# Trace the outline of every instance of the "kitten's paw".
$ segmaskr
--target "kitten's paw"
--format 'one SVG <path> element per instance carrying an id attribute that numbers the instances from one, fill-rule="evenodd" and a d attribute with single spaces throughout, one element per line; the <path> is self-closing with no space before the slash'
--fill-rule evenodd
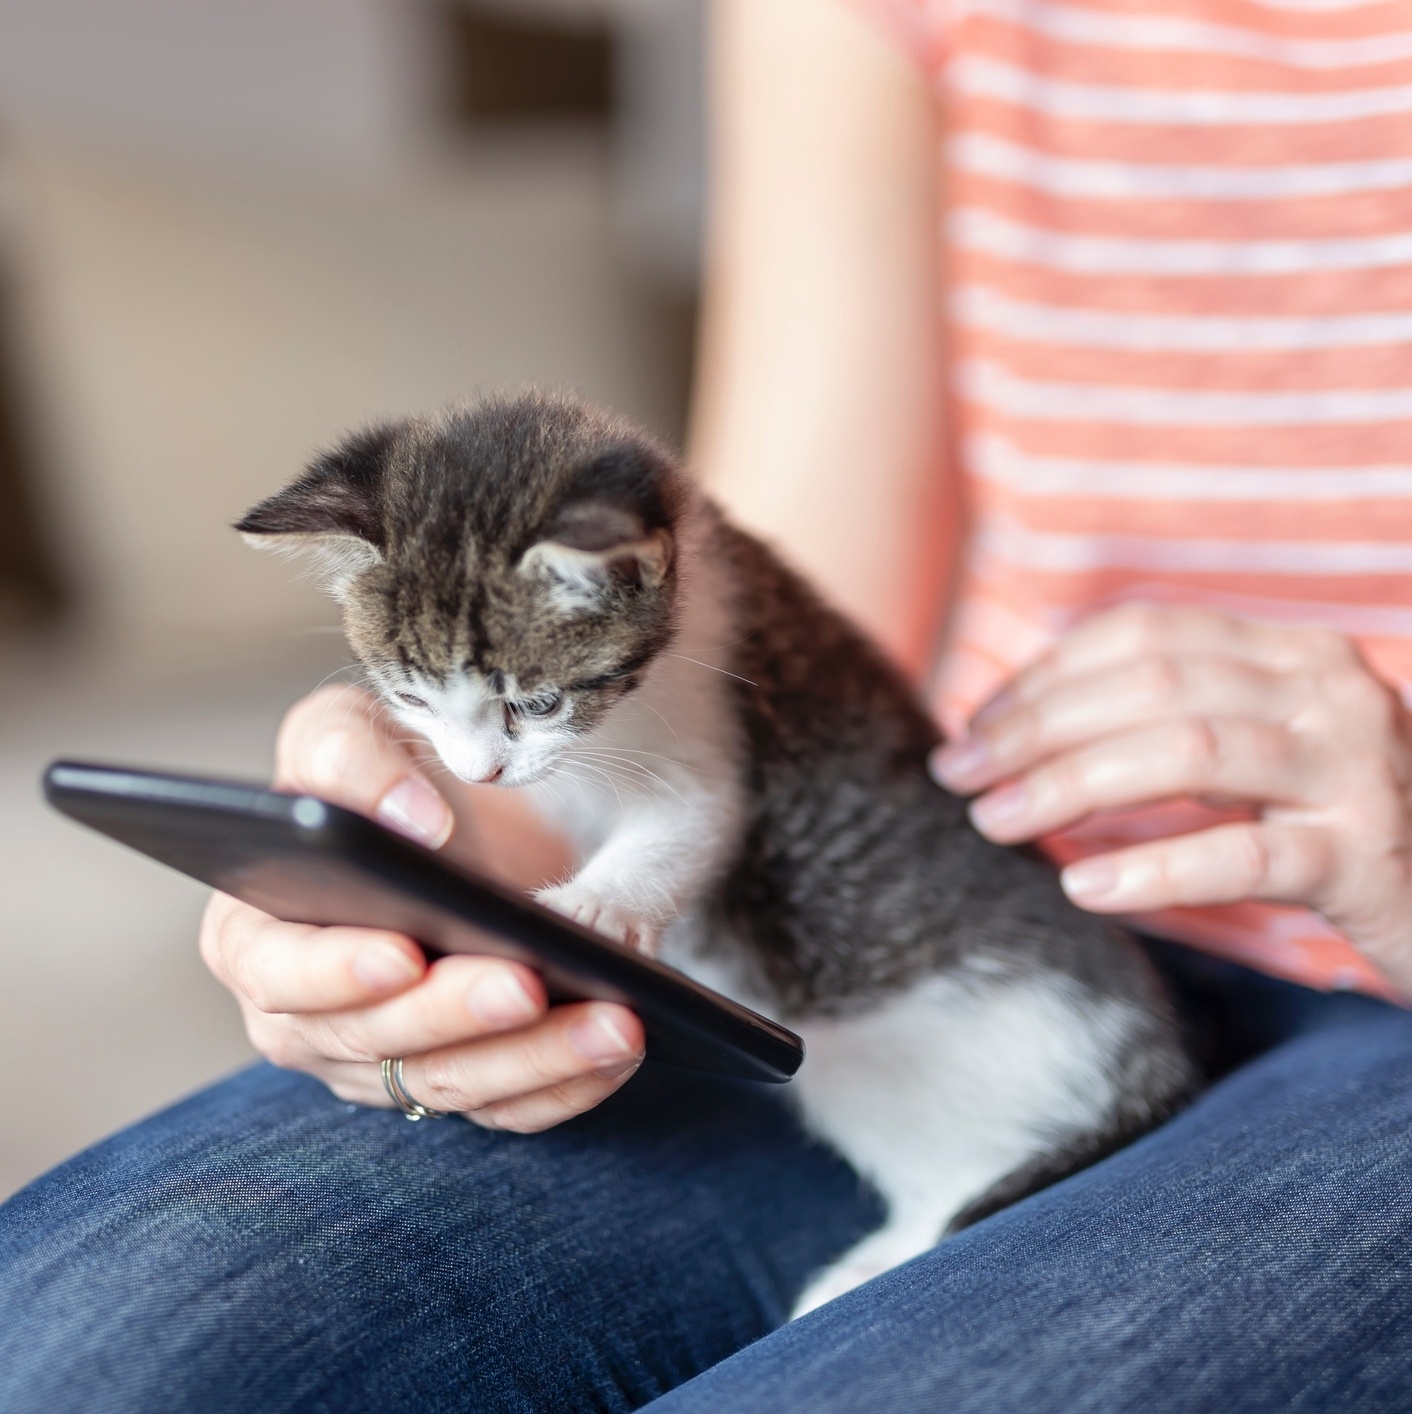
<path id="1" fill-rule="evenodd" d="M 796 1319 L 932 1248 L 944 1224 L 942 1213 L 923 1213 L 908 1219 L 894 1219 L 851 1249 L 816 1277 L 800 1296 L 791 1314 L 791 1320 Z"/>
<path id="2" fill-rule="evenodd" d="M 660 941 L 661 927 L 635 914 L 620 904 L 578 884 L 574 880 L 564 884 L 541 890 L 535 896 L 540 903 L 616 941 L 639 950 L 649 956 L 655 956 Z"/>

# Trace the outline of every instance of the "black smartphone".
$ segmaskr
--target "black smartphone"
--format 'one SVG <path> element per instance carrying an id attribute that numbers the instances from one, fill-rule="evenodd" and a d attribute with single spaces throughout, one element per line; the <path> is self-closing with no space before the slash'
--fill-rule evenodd
<path id="1" fill-rule="evenodd" d="M 494 954 L 524 962 L 539 971 L 553 1000 L 605 999 L 631 1007 L 644 1023 L 649 1057 L 662 1062 L 749 1080 L 784 1083 L 798 1070 L 805 1052 L 796 1034 L 660 963 L 560 916 L 531 899 L 461 867 L 357 814 L 308 795 L 289 794 L 229 781 L 164 774 L 120 766 L 58 761 L 44 773 L 45 797 L 62 813 L 175 869 L 286 921 L 385 928 L 411 936 L 433 957 L 450 953 Z"/>

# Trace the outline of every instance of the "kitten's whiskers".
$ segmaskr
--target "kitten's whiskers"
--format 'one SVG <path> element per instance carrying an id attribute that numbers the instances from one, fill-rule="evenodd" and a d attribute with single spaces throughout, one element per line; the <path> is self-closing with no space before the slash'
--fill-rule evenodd
<path id="1" fill-rule="evenodd" d="M 740 675 L 683 654 L 669 653 L 664 656 L 673 657 L 716 672 L 744 683 L 753 687 L 758 687 L 757 683 Z"/>
<path id="2" fill-rule="evenodd" d="M 591 766 L 594 760 L 601 763 L 595 768 L 606 772 L 619 771 L 629 768 L 638 771 L 643 779 L 637 779 L 630 776 L 620 776 L 624 783 L 641 787 L 647 781 L 655 782 L 686 804 L 685 798 L 660 774 L 637 762 L 606 753 L 590 752 L 579 749 L 572 751 L 573 756 L 586 766 Z"/>
<path id="3" fill-rule="evenodd" d="M 562 762 L 556 763 L 555 770 L 581 787 L 591 787 L 597 790 L 606 797 L 608 792 L 603 783 L 580 775 L 570 769 Z M 621 797 L 614 786 L 613 793 L 617 798 L 621 806 Z M 594 769 L 587 762 L 579 763 L 590 769 Z"/>
<path id="4" fill-rule="evenodd" d="M 620 756 L 626 759 L 640 755 L 644 755 L 668 762 L 685 770 L 700 773 L 702 768 L 693 765 L 675 756 L 634 748 L 597 745 L 593 749 L 603 754 Z"/>
<path id="5" fill-rule="evenodd" d="M 683 744 L 679 733 L 666 716 L 658 709 L 650 703 L 638 697 L 633 697 L 628 699 L 626 706 L 644 707 L 659 718 L 672 734 L 679 745 Z"/>

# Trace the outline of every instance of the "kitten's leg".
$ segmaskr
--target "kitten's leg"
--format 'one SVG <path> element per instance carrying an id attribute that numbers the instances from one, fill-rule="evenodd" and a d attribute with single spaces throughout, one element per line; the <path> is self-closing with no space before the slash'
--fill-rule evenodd
<path id="1" fill-rule="evenodd" d="M 725 568 L 696 547 L 699 525 L 683 540 L 683 555 L 692 565 L 679 636 L 672 651 L 657 655 L 637 693 L 623 700 L 585 742 L 565 755 L 569 775 L 550 784 L 549 797 L 570 789 L 574 774 L 585 776 L 593 803 L 573 834 L 597 847 L 573 879 L 540 895 L 541 901 L 613 937 L 654 951 L 662 933 L 719 879 L 738 854 L 746 809 L 742 756 L 743 739 L 731 672 L 713 667 L 721 648 L 739 639 L 731 617 L 734 587 Z"/>
<path id="2" fill-rule="evenodd" d="M 1050 1150 L 1073 1145 L 1075 1138 L 1105 1130 L 1118 1094 L 1113 1062 L 1132 1022 L 1127 1007 L 1091 999 L 1069 979 L 1042 972 L 1022 979 L 978 980 L 961 969 L 927 978 L 864 1015 L 800 1024 L 808 1056 L 794 1087 L 806 1122 L 876 1185 L 889 1205 L 889 1221 L 817 1276 L 799 1299 L 794 1315 L 809 1310 L 935 1245 L 955 1217 L 1003 1178 Z"/>
<path id="3" fill-rule="evenodd" d="M 732 783 L 714 791 L 690 788 L 629 801 L 601 846 L 568 882 L 542 891 L 538 896 L 543 903 L 611 937 L 655 952 L 663 930 L 685 911 L 714 880 L 737 843 L 740 809 L 738 794 Z"/>
<path id="4" fill-rule="evenodd" d="M 926 1251 L 936 1244 L 946 1224 L 946 1217 L 942 1214 L 920 1210 L 907 1213 L 893 1211 L 884 1226 L 856 1245 L 809 1283 L 795 1304 L 789 1319 L 795 1319 Z"/>

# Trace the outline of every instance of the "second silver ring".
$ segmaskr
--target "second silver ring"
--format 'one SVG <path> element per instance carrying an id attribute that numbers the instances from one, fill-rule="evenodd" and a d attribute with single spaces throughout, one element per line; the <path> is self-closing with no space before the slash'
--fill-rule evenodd
<path id="1" fill-rule="evenodd" d="M 403 1057 L 385 1058 L 381 1063 L 381 1075 L 384 1087 L 388 1095 L 407 1120 L 414 1122 L 448 1117 L 450 1112 L 436 1110 L 422 1104 L 413 1098 L 407 1089 L 403 1074 Z"/>

